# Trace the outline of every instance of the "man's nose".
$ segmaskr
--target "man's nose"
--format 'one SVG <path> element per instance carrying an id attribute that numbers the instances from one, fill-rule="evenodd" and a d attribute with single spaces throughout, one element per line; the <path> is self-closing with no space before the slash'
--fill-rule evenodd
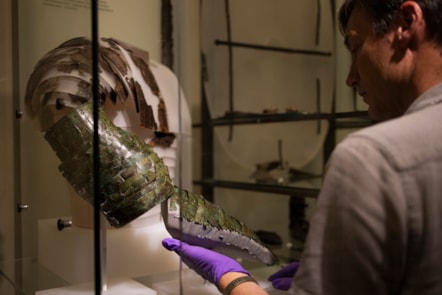
<path id="1" fill-rule="evenodd" d="M 352 62 L 348 75 L 347 74 L 346 84 L 350 87 L 354 88 L 358 86 L 359 82 L 359 76 L 355 62 Z"/>

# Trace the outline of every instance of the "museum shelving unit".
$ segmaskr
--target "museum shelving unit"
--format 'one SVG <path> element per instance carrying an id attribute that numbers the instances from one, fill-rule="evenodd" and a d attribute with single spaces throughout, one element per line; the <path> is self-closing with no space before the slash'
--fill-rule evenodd
<path id="1" fill-rule="evenodd" d="M 336 112 L 334 104 L 337 98 L 335 92 L 330 94 L 332 98 L 332 107 L 330 112 L 321 112 L 320 101 L 320 81 L 317 80 L 316 97 L 305 97 L 305 99 L 312 99 L 316 100 L 315 112 L 260 113 L 242 113 L 231 110 L 226 110 L 226 115 L 215 117 L 211 114 L 205 87 L 201 87 L 201 122 L 193 124 L 193 128 L 201 130 L 201 179 L 194 180 L 194 184 L 201 186 L 203 195 L 210 200 L 214 201 L 214 187 L 256 191 L 288 195 L 299 197 L 310 197 L 315 198 L 318 194 L 322 178 L 313 179 L 314 187 L 308 187 L 298 186 L 296 182 L 286 185 L 278 185 L 254 182 L 246 182 L 217 179 L 214 175 L 214 168 L 216 156 L 214 152 L 214 138 L 216 128 L 227 126 L 231 128 L 244 125 L 255 125 L 257 129 L 264 124 L 268 124 L 313 121 L 317 121 L 318 128 L 320 128 L 320 121 L 328 121 L 328 129 L 323 146 L 323 158 L 325 163 L 336 143 L 336 133 L 338 129 L 350 129 L 364 127 L 372 124 L 365 111 L 356 110 L 355 105 L 352 111 Z M 244 50 L 286 54 L 287 58 L 298 55 L 312 58 L 317 57 L 332 59 L 336 58 L 333 50 L 324 50 L 291 48 L 279 46 L 257 44 L 233 40 L 229 22 L 230 12 L 226 12 L 227 36 L 224 41 L 214 36 L 212 41 L 219 50 L 228 50 L 226 64 L 229 64 L 228 78 L 230 87 L 235 78 L 230 76 L 233 70 L 232 57 L 237 49 Z M 316 20 L 316 46 L 319 42 L 319 38 L 321 10 L 321 1 L 311 1 L 312 6 L 317 5 Z M 330 6 L 332 10 L 332 18 L 334 23 L 334 13 L 335 1 L 330 1 Z M 202 85 L 204 85 L 205 64 L 203 63 Z M 218 99 L 232 99 L 230 96 Z M 289 77 L 286 83 L 290 83 Z"/>
<path id="2" fill-rule="evenodd" d="M 301 209 L 305 208 L 307 199 L 317 199 L 322 183 L 322 172 L 311 176 L 301 177 L 282 184 L 271 182 L 256 181 L 252 179 L 244 180 L 245 176 L 239 179 L 217 176 L 217 157 L 218 157 L 216 144 L 220 144 L 217 128 L 235 128 L 246 125 L 259 131 L 261 126 L 272 124 L 293 124 L 310 121 L 317 125 L 317 130 L 321 129 L 321 122 L 327 122 L 328 126 L 323 144 L 320 152 L 323 165 L 322 169 L 338 141 L 337 131 L 348 129 L 356 129 L 368 126 L 373 123 L 368 117 L 367 111 L 357 109 L 355 102 L 356 96 L 353 97 L 353 104 L 348 111 L 335 111 L 336 94 L 335 85 L 331 94 L 332 98 L 331 110 L 321 110 L 321 81 L 316 78 L 316 93 L 312 92 L 310 97 L 304 98 L 316 101 L 314 111 L 307 112 L 297 111 L 291 112 L 259 113 L 251 111 L 237 112 L 232 109 L 226 109 L 225 115 L 215 116 L 207 92 L 207 88 L 203 86 L 205 82 L 206 64 L 207 60 L 202 63 L 201 114 L 201 121 L 193 124 L 193 128 L 201 133 L 200 151 L 201 177 L 192 182 L 201 188 L 201 194 L 209 200 L 215 202 L 222 197 L 217 189 L 224 189 L 262 193 L 267 194 L 275 198 L 275 195 L 288 196 L 296 202 Z M 233 69 L 232 55 L 238 62 L 236 52 L 240 50 L 252 53 L 258 51 L 262 54 L 284 54 L 288 60 L 295 56 L 332 60 L 336 58 L 334 50 L 290 48 L 285 46 L 262 44 L 235 39 L 231 35 L 236 30 L 227 24 L 227 35 L 224 39 L 214 35 L 212 41 L 216 50 L 223 50 L 228 52 L 224 61 L 229 67 L 224 78 L 228 80 L 229 87 L 236 82 L 234 74 L 231 76 Z M 288 254 L 283 250 L 279 256 L 283 258 L 291 259 L 299 257 L 300 251 Z M 229 93 L 225 96 L 218 97 L 219 100 L 232 100 L 231 88 Z M 321 10 L 321 1 L 311 1 L 311 5 L 317 5 L 317 9 Z M 319 28 L 317 28 L 315 37 L 317 45 L 319 41 Z M 334 13 L 335 5 L 334 1 L 330 1 L 330 5 Z M 227 23 L 231 12 L 226 12 Z M 320 27 L 320 20 L 316 19 L 316 25 Z M 330 79 L 334 79 L 335 75 L 331 74 Z M 292 210 L 292 201 L 288 210 Z M 290 78 L 287 78 L 287 83 L 291 83 Z M 253 85 L 253 79 L 248 82 Z M 317 12 L 317 18 L 321 14 Z M 298 207 L 295 211 L 300 212 Z"/>
<path id="3" fill-rule="evenodd" d="M 247 124 L 268 124 L 282 122 L 288 122 L 312 120 L 327 120 L 329 123 L 329 128 L 326 140 L 324 144 L 324 160 L 328 158 L 335 145 L 336 131 L 338 129 L 362 128 L 373 124 L 369 119 L 366 111 L 358 111 L 335 113 L 301 114 L 260 114 L 246 115 L 235 118 L 219 118 L 209 119 L 206 103 L 202 101 L 202 123 L 193 124 L 193 128 L 200 128 L 202 131 L 202 138 L 201 142 L 202 152 L 202 172 L 203 178 L 199 180 L 195 180 L 193 184 L 202 185 L 202 194 L 208 199 L 213 201 L 213 188 L 220 187 L 233 189 L 248 190 L 296 196 L 299 197 L 317 197 L 320 187 L 320 179 L 316 180 L 317 188 L 309 188 L 293 185 L 281 185 L 220 180 L 213 177 L 213 165 L 215 156 L 213 152 L 214 137 L 214 128 L 221 126 L 225 126 Z"/>

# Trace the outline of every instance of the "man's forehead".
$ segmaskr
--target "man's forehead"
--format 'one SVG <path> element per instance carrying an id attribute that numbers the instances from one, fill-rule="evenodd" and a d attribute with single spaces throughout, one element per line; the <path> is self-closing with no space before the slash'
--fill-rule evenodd
<path id="1" fill-rule="evenodd" d="M 364 10 L 360 5 L 357 5 L 352 12 L 349 18 L 349 20 L 345 29 L 344 36 L 344 42 L 345 46 L 349 47 L 350 40 L 356 36 L 361 35 L 367 34 L 372 32 L 373 25 L 372 18 Z"/>

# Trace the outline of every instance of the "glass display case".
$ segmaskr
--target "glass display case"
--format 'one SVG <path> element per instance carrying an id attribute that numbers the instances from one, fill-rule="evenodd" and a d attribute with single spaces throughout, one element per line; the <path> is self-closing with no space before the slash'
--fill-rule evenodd
<path id="1" fill-rule="evenodd" d="M 104 291 L 108 294 L 156 294 L 153 289 L 133 279 L 155 274 L 179 271 L 179 258 L 161 247 L 161 239 L 169 236 L 160 213 L 159 201 L 137 209 L 147 189 L 134 178 L 153 164 L 145 164 L 145 154 L 137 161 L 133 155 L 150 152 L 165 168 L 173 185 L 190 190 L 192 180 L 190 107 L 176 73 L 181 57 L 177 35 L 187 36 L 197 24 L 174 16 L 182 7 L 175 5 L 173 14 L 171 1 L 149 0 L 120 1 L 52 0 L 33 0 L 13 1 L 1 0 L 1 99 L 2 103 L 1 128 L 6 144 L 1 147 L 1 182 L 0 289 L 0 294 L 80 294 Z M 108 178 L 124 180 L 126 200 L 105 199 L 108 205 L 101 198 L 103 187 L 108 186 Z M 123 183 L 112 184 L 122 193 Z M 144 182 L 150 182 L 148 173 L 144 172 Z M 192 60 L 192 54 L 188 52 L 186 60 Z M 133 151 L 135 142 L 141 151 Z M 187 9 L 195 9 L 193 1 Z M 117 213 L 117 207 L 127 208 Z"/>
<path id="2" fill-rule="evenodd" d="M 286 234 L 290 221 L 287 204 L 292 196 L 314 200 L 321 186 L 324 145 L 340 119 L 366 114 L 357 108 L 345 109 L 342 116 L 335 112 L 336 94 L 351 104 L 353 95 L 336 88 L 336 52 L 334 20 L 335 1 L 321 0 L 304 2 L 257 0 L 246 1 L 212 0 L 0 0 L 0 112 L 0 130 L 4 138 L 0 150 L 0 294 L 182 294 L 218 294 L 218 290 L 182 264 L 178 256 L 161 247 L 163 237 L 179 236 L 238 258 L 270 294 L 285 294 L 271 288 L 266 278 L 284 263 L 293 258 Z M 227 236 L 226 240 L 199 235 L 208 225 L 181 208 L 198 202 L 217 235 Z M 255 236 L 259 229 L 277 231 L 284 239 L 282 247 L 273 247 Z M 253 174 L 257 168 L 273 164 L 278 161 L 276 174 L 266 174 L 277 179 L 262 179 Z M 253 254 L 235 244 L 245 240 L 257 247 Z M 288 168 L 305 173 L 293 181 L 286 180 Z M 218 214 L 229 221 L 223 224 Z"/>

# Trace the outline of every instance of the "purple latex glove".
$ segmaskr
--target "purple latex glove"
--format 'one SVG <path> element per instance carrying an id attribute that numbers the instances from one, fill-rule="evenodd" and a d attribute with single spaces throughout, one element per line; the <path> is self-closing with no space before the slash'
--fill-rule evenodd
<path id="1" fill-rule="evenodd" d="M 298 269 L 299 265 L 299 261 L 295 261 L 291 263 L 282 268 L 273 274 L 267 279 L 272 282 L 272 284 L 275 289 L 284 290 L 288 290 L 290 287 L 293 280 L 293 278 Z"/>
<path id="2" fill-rule="evenodd" d="M 212 283 L 218 285 L 219 280 L 226 272 L 239 272 L 244 273 L 250 276 L 250 273 L 243 268 L 236 260 L 208 249 L 197 246 L 193 246 L 173 238 L 165 238 L 162 242 L 163 246 L 170 251 L 174 251 L 181 256 L 182 261 L 189 267 L 195 271 L 204 278 Z"/>

